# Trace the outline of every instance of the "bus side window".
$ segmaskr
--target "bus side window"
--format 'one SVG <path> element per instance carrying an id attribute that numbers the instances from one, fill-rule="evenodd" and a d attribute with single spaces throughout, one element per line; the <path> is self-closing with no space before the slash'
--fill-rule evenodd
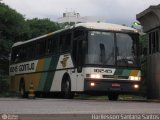
<path id="1" fill-rule="evenodd" d="M 59 38 L 58 37 L 54 37 L 52 43 L 52 48 L 53 54 L 57 54 L 59 46 L 58 47 L 58 42 Z"/>
<path id="2" fill-rule="evenodd" d="M 51 54 L 56 54 L 58 50 L 58 38 L 56 37 L 50 37 L 50 38 L 46 40 L 46 55 L 50 54 L 53 53 Z"/>
<path id="3" fill-rule="evenodd" d="M 73 46 L 72 51 L 72 55 L 75 65 L 77 62 L 76 63 L 77 59 L 77 40 L 73 40 Z"/>
<path id="4" fill-rule="evenodd" d="M 38 41 L 36 47 L 36 52 L 39 58 L 40 57 L 41 57 L 45 55 L 45 41 L 41 39 L 41 40 Z"/>
<path id="5" fill-rule="evenodd" d="M 16 50 L 15 55 L 15 62 L 14 60 L 15 63 L 19 61 L 19 52 L 20 51 Z"/>
<path id="6" fill-rule="evenodd" d="M 34 59 L 35 57 L 35 50 L 36 52 L 35 47 L 35 42 L 31 44 L 30 47 L 30 55 L 31 59 Z"/>
<path id="7" fill-rule="evenodd" d="M 21 47 L 20 52 L 20 60 L 24 61 L 27 60 L 33 59 L 35 56 L 35 43 L 33 42 L 34 43 L 29 43 Z"/>
<path id="8" fill-rule="evenodd" d="M 19 62 L 24 60 L 26 56 L 25 52 L 25 48 L 26 47 L 22 46 L 18 48 L 17 51 L 16 58 L 15 62 Z"/>
<path id="9" fill-rule="evenodd" d="M 67 51 L 71 49 L 71 34 L 67 34 L 66 37 L 66 41 L 65 48 Z"/>
<path id="10" fill-rule="evenodd" d="M 45 54 L 46 45 L 45 47 L 46 43 L 46 42 L 47 41 L 43 40 L 41 42 L 41 55 L 44 56 Z"/>
<path id="11" fill-rule="evenodd" d="M 20 50 L 20 60 L 25 60 L 26 58 L 26 46 L 23 47 L 22 45 L 22 48 Z"/>
<path id="12" fill-rule="evenodd" d="M 12 48 L 11 59 L 11 63 L 14 63 L 16 58 L 16 48 Z"/>
<path id="13" fill-rule="evenodd" d="M 14 52 L 12 48 L 11 55 L 11 63 L 15 62 L 14 61 Z"/>
<path id="14" fill-rule="evenodd" d="M 60 52 L 65 52 L 70 50 L 71 46 L 71 33 L 70 33 L 60 36 Z"/>
<path id="15" fill-rule="evenodd" d="M 65 44 L 65 36 L 61 36 L 60 39 L 60 52 L 64 52 L 65 50 L 65 46 L 64 48 Z"/>
<path id="16" fill-rule="evenodd" d="M 33 51 L 31 51 L 31 44 L 29 44 L 26 48 L 26 59 L 30 59 L 31 57 L 31 55 Z"/>
<path id="17" fill-rule="evenodd" d="M 15 50 L 16 49 L 12 48 L 11 55 L 11 63 L 14 63 L 15 59 Z"/>
<path id="18" fill-rule="evenodd" d="M 46 40 L 46 55 L 50 54 L 51 52 L 52 40 L 50 38 Z"/>
<path id="19" fill-rule="evenodd" d="M 76 39 L 81 36 L 84 36 L 84 31 L 82 30 L 78 30 L 74 31 L 74 39 Z"/>

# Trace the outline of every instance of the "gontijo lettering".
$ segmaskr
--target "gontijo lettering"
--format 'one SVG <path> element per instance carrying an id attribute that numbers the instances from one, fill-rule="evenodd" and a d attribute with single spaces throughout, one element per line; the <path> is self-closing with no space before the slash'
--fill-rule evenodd
<path id="1" fill-rule="evenodd" d="M 18 66 L 13 66 L 11 67 L 10 68 L 10 72 L 18 72 Z"/>
<path id="2" fill-rule="evenodd" d="M 26 64 L 22 64 L 10 67 L 10 72 L 15 72 L 26 71 L 30 71 L 35 69 L 35 63 L 28 63 Z"/>
<path id="3" fill-rule="evenodd" d="M 32 64 L 23 64 L 19 66 L 19 71 L 27 71 L 34 70 L 34 63 L 30 63 Z"/>

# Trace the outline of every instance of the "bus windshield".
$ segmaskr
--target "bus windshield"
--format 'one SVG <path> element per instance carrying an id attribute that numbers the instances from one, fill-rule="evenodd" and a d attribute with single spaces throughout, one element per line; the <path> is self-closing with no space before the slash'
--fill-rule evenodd
<path id="1" fill-rule="evenodd" d="M 114 65 L 121 66 L 136 66 L 138 65 L 137 60 L 137 43 L 138 35 L 130 35 L 126 33 L 119 33 L 107 32 L 93 31 L 89 31 L 88 40 L 88 51 L 87 51 L 85 63 L 87 64 L 106 65 L 111 65 L 116 66 Z"/>

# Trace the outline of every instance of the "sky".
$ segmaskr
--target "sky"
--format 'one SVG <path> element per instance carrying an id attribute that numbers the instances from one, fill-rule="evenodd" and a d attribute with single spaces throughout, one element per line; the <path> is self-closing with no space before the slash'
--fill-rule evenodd
<path id="1" fill-rule="evenodd" d="M 56 22 L 58 18 L 62 17 L 62 14 L 67 11 L 73 11 L 73 10 L 78 13 L 82 16 L 91 16 L 101 18 L 103 18 L 106 22 L 120 24 L 125 24 L 131 26 L 134 21 L 135 23 L 136 19 L 136 15 L 146 9 L 151 5 L 156 5 L 160 4 L 160 0 L 2 0 L 2 2 L 8 5 L 12 8 L 16 10 L 18 12 L 24 15 L 26 19 L 31 19 L 36 17 L 39 18 L 48 18 Z"/>

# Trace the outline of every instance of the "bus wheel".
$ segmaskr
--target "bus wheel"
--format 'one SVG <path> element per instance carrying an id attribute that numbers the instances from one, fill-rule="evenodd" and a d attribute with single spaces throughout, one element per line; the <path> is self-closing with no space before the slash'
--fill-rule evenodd
<path id="1" fill-rule="evenodd" d="M 68 80 L 64 80 L 62 83 L 62 97 L 65 99 L 72 99 L 73 97 L 73 93 L 71 91 L 71 85 L 70 80 L 66 79 Z"/>
<path id="2" fill-rule="evenodd" d="M 25 85 L 24 81 L 21 81 L 19 85 L 19 94 L 21 98 L 27 97 L 26 96 Z"/>
<path id="3" fill-rule="evenodd" d="M 116 101 L 118 100 L 118 97 L 119 95 L 115 93 L 112 93 L 108 95 L 109 100 Z"/>

